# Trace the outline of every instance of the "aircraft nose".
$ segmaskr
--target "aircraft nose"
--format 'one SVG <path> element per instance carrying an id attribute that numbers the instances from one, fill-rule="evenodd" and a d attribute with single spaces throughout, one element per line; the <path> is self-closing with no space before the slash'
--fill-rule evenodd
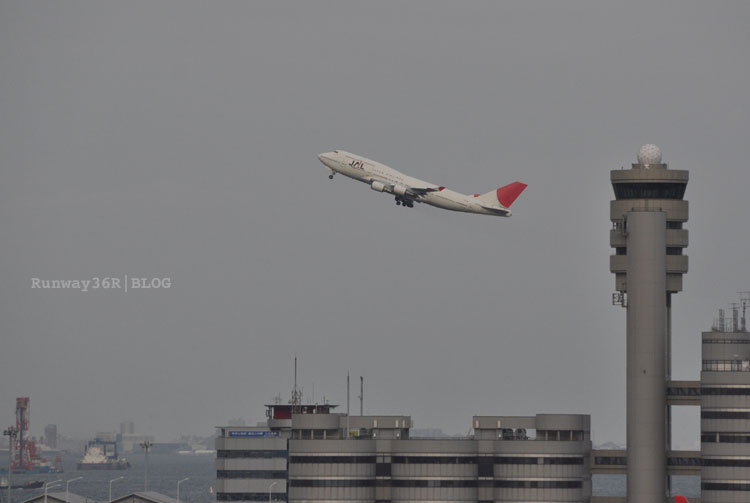
<path id="1" fill-rule="evenodd" d="M 333 160 L 333 157 L 330 152 L 326 153 L 322 153 L 318 155 L 318 158 L 324 165 L 329 167 Z"/>

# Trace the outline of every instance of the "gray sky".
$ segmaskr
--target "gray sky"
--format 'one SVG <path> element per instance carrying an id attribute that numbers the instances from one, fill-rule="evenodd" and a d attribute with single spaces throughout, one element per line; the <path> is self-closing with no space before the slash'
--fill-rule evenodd
<path id="1" fill-rule="evenodd" d="M 85 437 L 133 419 L 136 429 L 166 441 L 181 433 L 207 434 L 233 416 L 262 421 L 264 407 L 278 392 L 288 399 L 295 352 L 306 397 L 345 404 L 345 375 L 365 375 L 365 412 L 412 414 L 416 426 L 467 433 L 472 414 L 591 413 L 594 442 L 625 441 L 625 310 L 610 306 L 615 279 L 608 269 L 610 170 L 631 164 L 643 143 L 657 143 L 672 168 L 690 170 L 690 271 L 674 304 L 674 378 L 698 379 L 701 331 L 709 328 L 717 310 L 750 288 L 748 222 L 750 94 L 750 6 L 745 2 L 677 2 L 639 7 L 588 2 L 361 2 L 66 2 L 4 1 L 0 13 L 0 425 L 12 424 L 15 396 L 31 396 L 33 433 L 54 422 L 62 434 Z M 529 184 L 509 219 L 453 213 L 423 206 L 407 211 L 361 184 L 338 176 L 332 183 L 315 155 L 336 148 L 360 153 L 415 176 L 465 193 L 484 192 L 518 179 Z M 31 289 L 31 279 L 87 279 L 124 276 L 172 278 L 170 290 L 59 291 Z M 677 445 L 698 445 L 698 412 L 679 408 Z"/>

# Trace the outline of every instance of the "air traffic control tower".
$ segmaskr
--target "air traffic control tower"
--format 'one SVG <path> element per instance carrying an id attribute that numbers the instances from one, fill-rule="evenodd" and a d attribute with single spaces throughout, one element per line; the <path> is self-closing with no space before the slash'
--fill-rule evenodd
<path id="1" fill-rule="evenodd" d="M 664 503 L 670 485 L 667 476 L 667 451 L 671 448 L 670 415 L 667 403 L 667 383 L 671 378 L 671 296 L 682 290 L 682 275 L 687 272 L 688 257 L 682 253 L 688 244 L 688 231 L 682 228 L 688 218 L 688 201 L 683 200 L 688 180 L 688 171 L 667 169 L 667 165 L 662 162 L 660 149 L 654 145 L 644 145 L 640 150 L 637 163 L 631 168 L 610 171 L 615 198 L 610 205 L 610 218 L 613 224 L 610 234 L 610 244 L 616 251 L 610 258 L 610 271 L 615 274 L 616 292 L 612 301 L 627 308 L 626 380 L 627 389 L 627 503 Z"/>

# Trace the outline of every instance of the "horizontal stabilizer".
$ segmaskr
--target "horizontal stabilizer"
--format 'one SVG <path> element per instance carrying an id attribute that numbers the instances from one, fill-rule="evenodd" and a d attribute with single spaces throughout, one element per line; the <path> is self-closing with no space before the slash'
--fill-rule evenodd
<path id="1" fill-rule="evenodd" d="M 483 206 L 481 207 L 487 210 L 488 210 L 498 216 L 510 216 L 511 212 L 509 209 L 489 206 Z"/>

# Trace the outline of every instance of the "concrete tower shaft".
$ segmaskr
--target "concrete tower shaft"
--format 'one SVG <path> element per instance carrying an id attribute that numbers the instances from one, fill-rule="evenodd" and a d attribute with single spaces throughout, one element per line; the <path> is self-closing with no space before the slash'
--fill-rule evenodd
<path id="1" fill-rule="evenodd" d="M 627 486 L 629 503 L 663 503 L 669 487 L 666 468 L 667 452 L 670 448 L 670 416 L 666 398 L 666 382 L 671 378 L 671 294 L 682 290 L 682 275 L 687 272 L 687 256 L 682 254 L 688 243 L 688 232 L 682 228 L 688 217 L 688 202 L 683 200 L 688 178 L 688 171 L 668 170 L 666 164 L 661 164 L 661 155 L 657 147 L 650 145 L 641 148 L 640 164 L 633 164 L 631 170 L 611 170 L 611 179 L 616 199 L 610 203 L 610 215 L 613 225 L 609 242 L 616 252 L 610 259 L 610 269 L 615 275 L 615 287 L 627 309 Z"/>
<path id="2" fill-rule="evenodd" d="M 666 216 L 664 212 L 650 211 L 636 212 L 628 214 L 629 235 L 627 260 L 628 270 L 627 339 L 627 402 L 628 502 L 663 502 L 666 488 L 666 456 L 668 448 L 666 436 L 666 344 L 666 269 L 664 260 Z"/>

